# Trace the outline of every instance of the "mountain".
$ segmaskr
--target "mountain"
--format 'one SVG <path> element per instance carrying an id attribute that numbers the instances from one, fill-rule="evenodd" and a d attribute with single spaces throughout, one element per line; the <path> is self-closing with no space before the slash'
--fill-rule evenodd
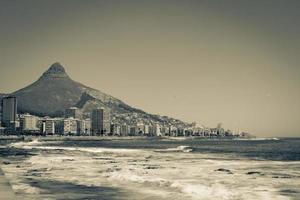
<path id="1" fill-rule="evenodd" d="M 120 100 L 98 90 L 88 87 L 71 79 L 66 72 L 63 66 L 59 63 L 53 63 L 50 67 L 38 80 L 28 86 L 12 93 L 10 95 L 18 97 L 18 110 L 21 114 L 27 112 L 39 116 L 63 116 L 65 109 L 74 106 L 78 107 L 87 116 L 93 108 L 103 107 L 110 110 L 114 118 L 121 121 L 125 119 L 140 118 L 153 122 L 170 123 L 171 121 L 184 124 L 182 121 L 170 118 L 149 114 L 139 109 L 137 109 L 126 104 Z"/>
<path id="2" fill-rule="evenodd" d="M 87 95 L 94 98 L 101 102 L 102 106 L 106 107 L 107 104 L 112 104 L 113 106 L 117 106 L 120 104 L 124 104 L 123 102 L 113 97 L 98 90 L 94 89 L 72 80 L 68 75 L 65 70 L 63 66 L 59 63 L 53 63 L 47 71 L 43 73 L 41 77 L 36 81 L 30 85 L 24 88 L 14 92 L 10 95 L 16 96 L 18 100 L 18 108 L 20 112 L 27 112 L 39 115 L 49 115 L 51 116 L 62 115 L 65 109 L 75 105 L 81 100 L 81 104 Z"/>

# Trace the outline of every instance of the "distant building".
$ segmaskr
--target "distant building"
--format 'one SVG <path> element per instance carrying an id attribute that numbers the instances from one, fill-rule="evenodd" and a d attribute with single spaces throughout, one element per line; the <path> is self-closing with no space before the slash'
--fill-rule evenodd
<path id="1" fill-rule="evenodd" d="M 120 129 L 121 136 L 128 136 L 129 131 L 128 130 L 128 126 L 125 122 L 122 126 L 121 124 L 121 131 Z"/>
<path id="2" fill-rule="evenodd" d="M 9 96 L 11 97 L 4 97 L 2 100 L 2 118 L 1 116 L 2 125 L 8 128 L 15 130 L 16 126 L 17 116 L 17 98 L 15 97 Z"/>
<path id="3" fill-rule="evenodd" d="M 38 123 L 41 130 L 41 133 L 46 134 L 55 134 L 55 119 L 49 118 L 43 118 L 45 119 L 40 119 Z"/>
<path id="4" fill-rule="evenodd" d="M 142 122 L 138 123 L 137 123 L 136 127 L 137 125 L 137 134 L 140 135 L 144 135 L 145 131 L 145 127 L 144 123 L 140 123 Z"/>
<path id="5" fill-rule="evenodd" d="M 149 125 L 145 125 L 144 128 L 144 133 L 145 135 L 149 135 Z"/>
<path id="6" fill-rule="evenodd" d="M 129 133 L 130 136 L 134 136 L 137 135 L 137 127 L 135 126 L 130 126 Z"/>
<path id="7" fill-rule="evenodd" d="M 170 136 L 178 136 L 178 131 L 177 127 L 171 125 L 169 128 L 170 132 Z"/>
<path id="8" fill-rule="evenodd" d="M 65 110 L 65 118 L 70 118 L 79 119 L 81 118 L 81 114 L 79 109 L 76 107 L 71 107 Z"/>
<path id="9" fill-rule="evenodd" d="M 162 136 L 162 134 L 160 130 L 160 126 L 159 123 L 156 123 L 154 127 L 155 127 L 154 130 L 155 133 L 153 134 L 157 136 Z"/>
<path id="10" fill-rule="evenodd" d="M 66 118 L 68 119 L 64 119 L 63 124 L 63 130 L 64 134 L 77 134 L 78 132 L 78 122 L 76 121 L 79 121 L 73 118 Z"/>
<path id="11" fill-rule="evenodd" d="M 110 114 L 108 110 L 101 108 L 99 109 L 94 109 L 92 112 L 91 127 L 93 135 L 94 134 L 106 134 L 111 132 L 110 129 Z"/>
<path id="12" fill-rule="evenodd" d="M 149 125 L 149 136 L 155 136 L 156 134 L 156 127 L 152 125 Z"/>
<path id="13" fill-rule="evenodd" d="M 38 117 L 28 114 L 22 114 L 24 115 L 20 115 L 20 130 L 24 132 L 30 132 L 34 131 L 35 132 L 39 131 L 39 128 L 37 126 Z"/>
<path id="14" fill-rule="evenodd" d="M 82 133 L 86 135 L 89 135 L 90 134 L 91 126 L 91 121 L 88 117 L 87 119 L 81 120 L 80 123 L 80 130 L 81 132 L 79 133 Z"/>
<path id="15" fill-rule="evenodd" d="M 113 123 L 111 125 L 111 133 L 114 135 L 120 136 L 121 134 L 121 126 L 119 124 Z"/>
<path id="16" fill-rule="evenodd" d="M 184 128 L 180 127 L 177 128 L 176 136 L 184 136 L 185 130 Z"/>
<path id="17" fill-rule="evenodd" d="M 54 119 L 55 127 L 55 134 L 59 134 L 60 135 L 64 134 L 64 118 L 54 118 L 53 121 Z"/>
<path id="18" fill-rule="evenodd" d="M 164 125 L 160 128 L 161 130 L 162 135 L 169 135 L 169 127 L 165 125 Z"/>

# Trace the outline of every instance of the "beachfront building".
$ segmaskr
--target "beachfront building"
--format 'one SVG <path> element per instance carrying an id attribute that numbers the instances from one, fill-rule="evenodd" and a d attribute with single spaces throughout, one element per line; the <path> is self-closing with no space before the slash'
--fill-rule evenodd
<path id="1" fill-rule="evenodd" d="M 171 131 L 172 136 L 178 136 L 178 131 L 179 129 L 177 127 L 173 126 L 172 129 L 172 133 Z"/>
<path id="2" fill-rule="evenodd" d="M 20 131 L 23 132 L 39 132 L 39 128 L 37 127 L 38 117 L 31 115 L 27 113 L 27 114 L 20 115 L 19 122 L 20 120 Z"/>
<path id="3" fill-rule="evenodd" d="M 144 127 L 144 135 L 147 135 L 148 137 L 149 133 L 149 125 L 146 124 Z"/>
<path id="4" fill-rule="evenodd" d="M 145 131 L 145 126 L 143 122 L 139 122 L 139 124 L 138 122 L 136 126 L 137 130 L 137 135 L 144 135 Z"/>
<path id="5" fill-rule="evenodd" d="M 86 135 L 90 135 L 91 125 L 91 121 L 88 117 L 87 119 L 81 120 L 80 121 L 79 125 L 80 125 L 79 129 L 79 133 L 82 134 Z"/>
<path id="6" fill-rule="evenodd" d="M 169 126 L 164 125 L 162 126 L 161 126 L 160 130 L 163 135 L 165 136 L 169 136 L 170 132 L 169 131 Z"/>
<path id="7" fill-rule="evenodd" d="M 162 136 L 162 134 L 160 128 L 160 124 L 158 123 L 157 122 L 154 126 L 154 135 L 157 136 Z"/>
<path id="8" fill-rule="evenodd" d="M 111 132 L 110 129 L 110 114 L 108 110 L 103 108 L 93 109 L 91 116 L 92 116 L 91 122 L 91 126 L 92 132 L 94 134 L 107 134 Z"/>
<path id="9" fill-rule="evenodd" d="M 42 119 L 41 122 L 41 133 L 49 135 L 47 134 L 55 134 L 55 120 L 50 118 L 44 118 L 46 119 Z"/>
<path id="10" fill-rule="evenodd" d="M 68 119 L 64 119 L 63 124 L 63 133 L 66 134 L 77 134 L 78 132 L 78 122 L 76 121 L 79 121 L 73 118 L 66 118 Z"/>
<path id="11" fill-rule="evenodd" d="M 130 136 L 134 136 L 137 135 L 137 127 L 133 125 L 129 127 L 131 128 L 128 130 L 130 130 L 129 133 Z"/>
<path id="12" fill-rule="evenodd" d="M 111 125 L 111 133 L 114 135 L 120 136 L 121 134 L 121 126 L 119 124 L 113 123 Z"/>
<path id="13" fill-rule="evenodd" d="M 151 123 L 148 127 L 149 128 L 149 132 L 148 136 L 154 136 L 155 131 L 154 130 L 154 125 L 153 127 Z"/>
<path id="14" fill-rule="evenodd" d="M 128 136 L 129 131 L 128 130 L 128 125 L 125 123 L 121 125 L 121 131 L 120 129 L 121 136 Z"/>
<path id="15" fill-rule="evenodd" d="M 14 130 L 15 130 L 16 126 L 17 118 L 17 98 L 15 97 L 10 96 L 8 97 L 4 97 L 2 100 L 2 112 L 1 121 L 3 126 L 9 129 Z"/>
<path id="16" fill-rule="evenodd" d="M 62 135 L 64 134 L 64 118 L 54 118 L 55 128 L 55 134 Z"/>

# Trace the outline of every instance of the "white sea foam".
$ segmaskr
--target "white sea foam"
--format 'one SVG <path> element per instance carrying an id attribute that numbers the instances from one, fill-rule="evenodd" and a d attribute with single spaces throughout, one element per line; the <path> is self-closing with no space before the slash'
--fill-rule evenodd
<path id="1" fill-rule="evenodd" d="M 44 143 L 37 140 L 39 139 L 35 139 L 29 142 L 26 142 L 24 141 L 12 143 L 8 145 L 10 147 L 21 148 L 25 146 L 34 146 L 39 144 L 43 144 Z"/>
<path id="2" fill-rule="evenodd" d="M 200 184 L 194 184 L 184 183 L 177 181 L 176 181 L 170 186 L 176 188 L 182 192 L 185 193 L 190 196 L 194 199 L 232 199 L 234 196 L 225 186 L 220 184 L 216 184 L 209 186 L 204 185 Z"/>
<path id="3" fill-rule="evenodd" d="M 18 183 L 20 184 L 16 184 L 12 185 L 13 190 L 17 193 L 35 194 L 35 195 L 39 194 L 41 190 L 39 188 L 33 187 L 27 184 Z"/>
<path id="4" fill-rule="evenodd" d="M 88 147 L 84 148 L 80 147 L 73 147 L 55 146 L 41 146 L 46 142 L 41 142 L 37 140 L 34 140 L 30 142 L 21 142 L 13 143 L 9 146 L 11 147 L 27 149 L 31 149 L 35 148 L 36 149 L 55 150 L 59 150 L 76 151 L 81 151 L 94 153 L 109 152 L 117 152 L 115 153 L 121 152 L 119 153 L 126 152 L 137 152 L 141 150 L 133 149 L 128 149 L 114 148 L 110 148 L 92 147 Z"/>
<path id="5" fill-rule="evenodd" d="M 193 150 L 193 148 L 189 146 L 179 145 L 181 146 L 175 147 L 177 148 L 172 148 L 162 149 L 154 150 L 157 152 L 187 152 L 185 153 L 190 152 L 194 151 Z"/>
<path id="6" fill-rule="evenodd" d="M 25 184 L 24 177 L 33 179 L 36 181 L 50 180 L 88 186 L 106 186 L 119 188 L 128 192 L 128 199 L 139 199 L 134 195 L 143 194 L 143 198 L 154 199 L 190 199 L 194 200 L 203 199 L 239 199 L 243 200 L 252 199 L 265 199 L 270 200 L 289 199 L 289 197 L 281 195 L 278 191 L 284 189 L 288 186 L 293 189 L 297 187 L 300 183 L 298 167 L 300 162 L 265 161 L 245 160 L 247 159 L 236 160 L 224 159 L 225 155 L 221 158 L 213 154 L 199 154 L 195 153 L 189 154 L 183 153 L 182 150 L 191 148 L 187 146 L 180 146 L 164 153 L 134 149 L 86 148 L 51 146 L 47 146 L 47 143 L 42 145 L 36 141 L 31 143 L 20 143 L 16 145 L 20 148 L 37 148 L 46 149 L 50 151 L 42 151 L 38 154 L 18 163 L 19 167 L 13 164 L 9 165 L 4 165 L 3 169 L 12 183 L 14 189 L 24 195 L 36 195 L 37 199 L 46 199 L 37 187 L 33 187 L 28 184 Z M 284 168 L 284 173 L 293 178 L 278 178 L 274 181 L 273 174 L 280 174 Z M 252 175 L 246 174 L 250 171 L 257 171 L 261 174 Z M 221 168 L 231 170 L 231 175 L 225 171 L 217 171 Z M 59 199 L 58 194 L 52 194 L 54 199 Z M 52 151 L 58 149 L 67 150 L 62 152 Z M 33 196 L 26 196 L 29 199 Z"/>
<path id="7" fill-rule="evenodd" d="M 278 138 L 234 138 L 234 140 L 258 140 L 256 141 L 265 140 L 281 140 Z"/>

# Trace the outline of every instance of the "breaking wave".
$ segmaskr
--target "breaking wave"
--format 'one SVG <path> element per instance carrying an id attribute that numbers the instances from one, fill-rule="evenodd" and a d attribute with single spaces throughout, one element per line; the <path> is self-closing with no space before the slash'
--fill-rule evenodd
<path id="1" fill-rule="evenodd" d="M 154 150 L 157 152 L 184 152 L 186 153 L 191 152 L 195 149 L 191 148 L 193 147 L 181 145 L 175 148 L 170 148 L 164 149 Z"/>

